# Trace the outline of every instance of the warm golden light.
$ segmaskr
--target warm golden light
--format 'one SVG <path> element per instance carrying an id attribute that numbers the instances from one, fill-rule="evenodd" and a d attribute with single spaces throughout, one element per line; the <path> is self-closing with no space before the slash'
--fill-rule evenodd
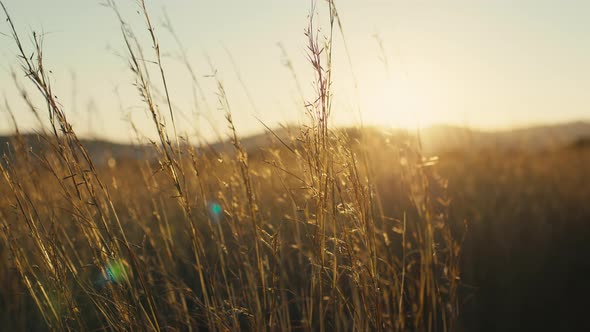
<path id="1" fill-rule="evenodd" d="M 367 121 L 381 126 L 411 129 L 423 126 L 430 121 L 424 114 L 425 109 L 423 101 L 424 95 L 418 92 L 407 80 L 400 78 L 389 78 L 380 81 L 369 90 L 364 92 L 363 107 L 367 116 Z"/>

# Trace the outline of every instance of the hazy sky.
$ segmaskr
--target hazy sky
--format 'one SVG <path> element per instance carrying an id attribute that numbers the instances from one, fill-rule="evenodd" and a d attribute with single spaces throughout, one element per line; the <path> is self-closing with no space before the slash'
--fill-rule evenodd
<path id="1" fill-rule="evenodd" d="M 358 121 L 358 108 L 365 123 L 411 127 L 442 123 L 480 127 L 489 129 L 582 119 L 590 121 L 590 1 L 556 0 L 482 0 L 432 1 L 336 0 L 353 66 L 348 64 L 340 34 L 335 34 L 334 85 L 334 123 L 347 125 Z M 213 126 L 223 134 L 227 127 L 219 110 L 208 57 L 225 85 L 239 133 L 246 134 L 261 129 L 256 117 L 272 125 L 303 120 L 303 109 L 296 82 L 284 64 L 285 57 L 276 43 L 281 43 L 293 64 L 307 101 L 313 99 L 313 76 L 305 56 L 305 29 L 310 8 L 310 0 L 201 0 L 183 1 L 146 0 L 160 41 L 173 99 L 182 131 L 194 135 L 195 131 L 212 138 Z M 153 128 L 133 85 L 133 76 L 128 68 L 120 30 L 115 15 L 96 0 L 3 0 L 26 42 L 31 31 L 45 32 L 45 65 L 52 70 L 55 91 L 79 133 L 117 140 L 129 140 L 129 125 L 122 119 L 129 116 L 144 135 L 153 135 Z M 0 34 L 0 90 L 16 113 L 21 129 L 34 128 L 34 122 L 16 93 L 10 75 L 10 69 L 18 69 L 15 47 L 9 37 Z M 179 47 L 163 27 L 165 13 L 170 17 L 202 85 L 209 107 L 194 107 L 191 78 L 178 59 Z M 117 0 L 123 14 L 138 35 L 148 37 L 135 0 Z M 328 32 L 325 2 L 319 1 L 319 22 L 323 32 Z M 11 129 L 3 111 L 0 115 L 0 133 Z M 8 25 L 2 20 L 0 33 L 9 34 Z M 146 58 L 154 59 L 145 38 Z M 353 76 L 358 80 L 358 94 L 354 88 Z"/>

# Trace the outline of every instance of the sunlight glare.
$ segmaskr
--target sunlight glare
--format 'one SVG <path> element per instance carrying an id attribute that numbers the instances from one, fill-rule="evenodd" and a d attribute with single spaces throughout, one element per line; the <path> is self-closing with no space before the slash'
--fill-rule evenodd
<path id="1" fill-rule="evenodd" d="M 407 80 L 390 78 L 381 80 L 365 93 L 364 106 L 365 112 L 368 116 L 368 121 L 380 126 L 409 129 L 413 129 L 424 126 L 428 119 L 424 119 L 423 107 L 421 107 L 423 95 L 418 93 Z"/>

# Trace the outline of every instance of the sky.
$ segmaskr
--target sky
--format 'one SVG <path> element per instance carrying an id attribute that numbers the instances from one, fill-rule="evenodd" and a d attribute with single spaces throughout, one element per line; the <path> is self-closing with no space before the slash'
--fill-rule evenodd
<path id="1" fill-rule="evenodd" d="M 343 37 L 338 30 L 334 35 L 333 98 L 332 124 L 345 126 L 358 124 L 413 128 L 441 124 L 467 126 L 491 130 L 540 124 L 590 119 L 590 1 L 556 0 L 457 0 L 439 1 L 335 0 L 343 27 Z M 314 99 L 313 73 L 307 60 L 305 31 L 311 6 L 310 0 L 165 0 L 145 0 L 159 41 L 179 129 L 183 135 L 212 139 L 227 134 L 227 126 L 217 99 L 214 72 L 224 84 L 238 132 L 246 135 L 263 130 L 258 118 L 271 127 L 306 121 L 303 103 Z M 128 141 L 136 136 L 130 131 L 129 119 L 144 137 L 155 137 L 154 127 L 136 90 L 118 22 L 112 10 L 101 5 L 101 0 L 3 0 L 24 41 L 30 43 L 32 30 L 43 34 L 45 64 L 52 72 L 52 86 L 79 136 Z M 19 64 L 7 24 L 2 20 L 0 27 L 0 94 L 15 114 L 21 131 L 35 130 L 37 125 L 15 89 L 10 72 L 16 69 L 19 81 L 34 94 L 32 87 L 18 70 Z M 143 43 L 148 61 L 155 58 L 149 46 L 147 30 L 136 0 L 115 0 L 124 17 Z M 185 51 L 202 89 L 195 101 L 191 76 L 178 58 Z M 321 34 L 327 35 L 329 28 L 325 1 L 318 1 L 316 15 Z M 12 131 L 4 100 L 0 104 L 0 134 Z M 167 16 L 182 44 L 178 45 L 164 25 Z M 296 79 L 285 65 L 287 60 L 293 64 Z M 42 100 L 36 99 L 36 106 L 46 113 Z M 155 66 L 147 65 L 156 75 Z"/>

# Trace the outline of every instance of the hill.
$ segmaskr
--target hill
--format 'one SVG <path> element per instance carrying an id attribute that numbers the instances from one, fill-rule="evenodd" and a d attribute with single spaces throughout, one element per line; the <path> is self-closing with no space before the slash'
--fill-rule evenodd
<path id="1" fill-rule="evenodd" d="M 585 147 L 590 139 L 590 123 L 581 121 L 562 124 L 537 126 L 510 130 L 494 131 L 487 131 L 451 126 L 440 125 L 427 128 L 420 131 L 420 140 L 425 154 L 438 154 L 448 152 L 466 150 L 526 151 L 531 152 L 558 149 L 564 147 Z M 95 140 L 83 139 L 82 142 L 96 163 L 103 164 L 110 158 L 119 159 L 130 159 L 145 158 L 145 149 L 135 145 L 114 143 L 102 140 Z M 241 138 L 241 144 L 248 152 L 255 152 L 257 149 L 274 145 L 281 146 L 279 139 L 285 142 L 294 142 L 299 133 L 295 128 L 283 127 L 273 130 L 273 134 L 266 132 Z M 375 127 L 364 128 L 362 134 L 357 128 L 344 128 L 348 137 L 354 140 L 364 140 L 371 141 L 378 140 L 385 136 L 399 140 L 416 139 L 417 133 L 399 129 L 383 129 Z M 23 138 L 34 152 L 47 145 L 37 134 L 24 134 Z M 217 152 L 233 152 L 233 145 L 228 141 L 210 143 L 207 148 Z M 11 141 L 14 136 L 0 136 L 0 154 L 10 154 Z"/>

